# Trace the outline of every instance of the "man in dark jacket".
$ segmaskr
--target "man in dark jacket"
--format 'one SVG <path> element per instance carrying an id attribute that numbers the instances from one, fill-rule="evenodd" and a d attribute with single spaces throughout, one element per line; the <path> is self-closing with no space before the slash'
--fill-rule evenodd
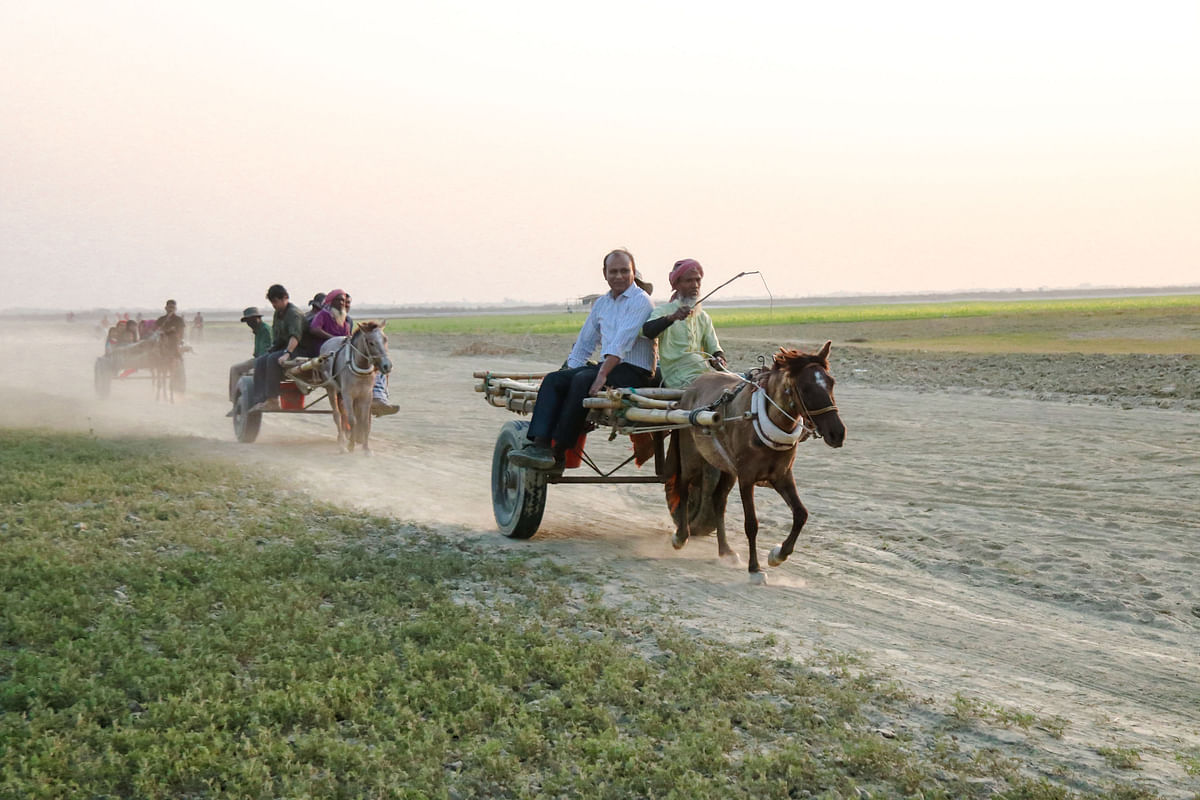
<path id="1" fill-rule="evenodd" d="M 266 297 L 274 310 L 272 326 L 273 341 L 271 350 L 255 359 L 253 400 L 255 404 L 249 411 L 255 412 L 280 410 L 279 398 L 283 364 L 293 357 L 305 331 L 304 315 L 290 300 L 287 290 L 282 285 L 276 284 L 269 288 Z"/>
<path id="2" fill-rule="evenodd" d="M 185 322 L 177 313 L 177 305 L 175 300 L 169 298 L 165 304 L 165 313 L 156 320 L 155 328 L 169 338 L 177 346 L 182 344 L 185 330 Z"/>

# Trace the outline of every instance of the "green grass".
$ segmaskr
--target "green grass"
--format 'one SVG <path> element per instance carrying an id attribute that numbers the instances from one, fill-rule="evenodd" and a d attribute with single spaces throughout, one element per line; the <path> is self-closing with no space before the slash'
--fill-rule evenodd
<path id="1" fill-rule="evenodd" d="M 117 442 L 25 431 L 0 433 L 0 798 L 394 797 L 769 798 L 779 797 L 1074 798 L 1082 795 L 1025 775 L 1011 760 L 968 755 L 908 734 L 880 736 L 880 723 L 905 712 L 910 699 L 854 656 L 826 652 L 809 661 L 773 660 L 755 654 L 770 645 L 737 649 L 697 639 L 665 621 L 631 617 L 601 604 L 586 578 L 527 555 L 511 555 L 425 529 L 313 504 L 229 466 L 175 455 L 172 441 Z M 1152 797 L 1117 784 L 1090 797 Z"/>
<path id="2" fill-rule="evenodd" d="M 1070 300 L 987 301 L 933 303 L 906 303 L 832 306 L 780 306 L 773 308 L 709 308 L 715 325 L 722 329 L 754 327 L 876 322 L 909 322 L 925 320 L 1041 315 L 1045 314 L 1102 315 L 1135 312 L 1200 312 L 1200 295 L 1154 297 L 1105 298 Z M 387 329 L 401 333 L 508 334 L 572 334 L 577 332 L 584 316 L 579 313 L 556 312 L 539 314 L 503 314 L 400 318 L 389 320 Z"/>

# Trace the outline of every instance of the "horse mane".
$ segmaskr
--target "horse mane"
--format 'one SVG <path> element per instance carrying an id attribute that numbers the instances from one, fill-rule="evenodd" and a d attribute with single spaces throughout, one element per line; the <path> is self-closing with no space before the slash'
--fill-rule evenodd
<path id="1" fill-rule="evenodd" d="M 355 327 L 355 329 L 352 333 L 356 332 L 361 329 L 365 333 L 369 333 L 377 329 L 382 327 L 380 323 L 374 320 L 368 320 L 366 321 L 358 322 Z"/>
<path id="2" fill-rule="evenodd" d="M 818 353 L 809 353 L 796 348 L 782 347 L 774 354 L 772 369 L 777 370 L 787 370 L 794 374 L 811 364 L 816 364 L 827 371 L 829 370 L 828 357 L 831 342 L 827 341 Z"/>

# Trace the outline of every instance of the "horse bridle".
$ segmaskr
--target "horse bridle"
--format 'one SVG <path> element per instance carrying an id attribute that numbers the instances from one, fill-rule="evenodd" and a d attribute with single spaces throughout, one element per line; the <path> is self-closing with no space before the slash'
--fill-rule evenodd
<path id="1" fill-rule="evenodd" d="M 367 375 L 382 367 L 382 354 L 376 355 L 371 354 L 369 334 L 360 327 L 347 339 L 345 346 L 351 351 L 352 356 L 348 361 L 349 369 L 356 375 Z M 361 333 L 366 342 L 365 350 L 360 350 L 354 343 L 354 336 Z M 356 356 L 360 355 L 366 360 L 366 367 L 362 368 L 358 367 Z"/>
<path id="2" fill-rule="evenodd" d="M 754 390 L 761 390 L 761 396 L 789 420 L 793 423 L 801 423 L 802 429 L 799 434 L 784 433 L 788 439 L 794 439 L 793 444 L 811 438 L 822 438 L 815 424 L 815 417 L 838 411 L 835 403 L 819 409 L 810 411 L 805 404 L 799 387 L 790 375 L 783 378 L 787 386 L 784 391 L 785 395 L 794 395 L 800 407 L 800 418 L 798 419 L 782 408 L 770 395 L 764 384 L 769 381 L 769 374 L 766 381 L 754 385 Z M 776 441 L 770 438 L 771 428 L 780 429 L 771 423 L 765 409 L 761 415 L 767 421 L 764 425 L 757 413 L 755 417 L 755 425 L 756 433 L 763 442 L 774 449 L 788 449 L 791 445 L 782 446 L 784 441 Z M 794 409 L 795 403 L 789 401 L 789 407 Z"/>

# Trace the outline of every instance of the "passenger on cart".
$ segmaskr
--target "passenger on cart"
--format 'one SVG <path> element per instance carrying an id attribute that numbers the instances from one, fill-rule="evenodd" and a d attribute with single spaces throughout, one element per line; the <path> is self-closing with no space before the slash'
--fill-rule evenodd
<path id="1" fill-rule="evenodd" d="M 317 292 L 309 302 L 308 309 L 304 313 L 304 319 L 309 325 L 315 317 L 326 305 L 326 293 Z"/>
<path id="2" fill-rule="evenodd" d="M 699 262 L 693 259 L 682 259 L 675 263 L 669 275 L 669 281 L 673 291 L 670 301 L 655 308 L 650 318 L 642 327 L 643 337 L 657 340 L 659 359 L 663 385 L 672 388 L 686 388 L 699 376 L 717 370 L 724 370 L 726 361 L 709 315 L 697 305 L 701 295 L 700 288 L 704 272 Z"/>
<path id="3" fill-rule="evenodd" d="M 266 297 L 274 310 L 272 329 L 272 349 L 255 359 L 253 393 L 251 399 L 254 405 L 250 408 L 250 412 L 281 411 L 279 397 L 284 363 L 294 357 L 304 335 L 306 325 L 302 311 L 291 303 L 287 289 L 278 283 L 268 288 Z"/>
<path id="4" fill-rule="evenodd" d="M 304 351 L 317 354 L 326 352 L 325 344 L 337 338 L 339 345 L 341 338 L 351 334 L 351 322 L 349 316 L 350 296 L 340 289 L 335 289 L 323 297 L 323 305 L 311 318 L 305 335 L 306 339 L 301 346 Z"/>
<path id="5" fill-rule="evenodd" d="M 240 321 L 246 324 L 254 334 L 253 355 L 250 359 L 232 365 L 229 374 L 229 395 L 231 403 L 235 401 L 236 386 L 242 376 L 253 373 L 256 358 L 270 351 L 273 340 L 271 326 L 263 321 L 262 316 L 257 307 L 247 307 L 244 311 Z M 235 416 L 232 409 L 226 416 Z"/>
<path id="6" fill-rule="evenodd" d="M 653 286 L 642 281 L 631 253 L 617 248 L 603 258 L 603 273 L 610 290 L 595 300 L 569 356 L 565 368 L 549 374 L 542 380 L 527 435 L 529 442 L 523 449 L 509 453 L 509 463 L 535 469 L 552 470 L 564 463 L 566 451 L 574 447 L 585 425 L 588 410 L 581 405 L 585 397 L 597 395 L 603 387 L 643 387 L 653 384 L 656 362 L 655 343 L 641 335 L 642 327 L 654 309 L 649 296 Z M 587 363 L 598 346 L 603 361 L 597 365 Z"/>

